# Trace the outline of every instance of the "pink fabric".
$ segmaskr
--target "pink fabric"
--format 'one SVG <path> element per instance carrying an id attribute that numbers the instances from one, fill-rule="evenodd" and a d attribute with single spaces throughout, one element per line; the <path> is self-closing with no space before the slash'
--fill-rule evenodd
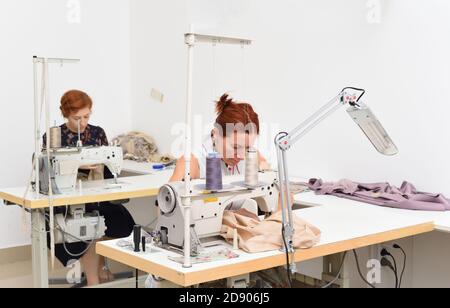
<path id="1" fill-rule="evenodd" d="M 277 250 L 283 247 L 282 230 L 282 217 L 281 212 L 277 212 L 270 217 L 261 222 L 257 216 L 243 209 L 235 212 L 227 210 L 224 214 L 222 230 L 222 236 L 232 244 L 234 232 L 237 228 L 239 244 L 239 248 L 247 252 L 252 253 Z M 294 223 L 295 232 L 293 240 L 295 249 L 306 249 L 315 246 L 320 240 L 321 231 L 314 226 L 295 216 Z"/>
<path id="2" fill-rule="evenodd" d="M 450 210 L 450 200 L 446 198 L 441 194 L 436 194 L 420 192 L 409 182 L 403 182 L 402 186 L 398 188 L 387 183 L 380 183 L 366 184 L 353 182 L 345 179 L 337 182 L 324 182 L 319 179 L 312 179 L 306 185 L 317 194 L 322 195 L 331 195 L 354 200 L 376 205 L 395 208 L 412 210 L 433 211 L 446 211 Z"/>

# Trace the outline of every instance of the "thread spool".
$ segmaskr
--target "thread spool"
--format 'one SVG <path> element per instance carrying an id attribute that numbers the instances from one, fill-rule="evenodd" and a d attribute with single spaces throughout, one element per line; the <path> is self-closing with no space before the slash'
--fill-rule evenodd
<path id="1" fill-rule="evenodd" d="M 222 172 L 221 165 L 221 160 L 218 153 L 210 153 L 206 160 L 206 190 L 213 191 L 219 191 L 223 190 Z"/>
<path id="2" fill-rule="evenodd" d="M 257 151 L 253 149 L 251 149 L 246 152 L 245 165 L 246 165 L 245 170 L 245 185 L 248 186 L 253 187 L 258 186 L 259 180 L 259 156 Z"/>
<path id="3" fill-rule="evenodd" d="M 62 141 L 60 140 L 62 139 L 61 134 L 61 128 L 57 126 L 55 126 L 50 128 L 50 148 L 52 149 L 56 149 L 61 148 Z"/>

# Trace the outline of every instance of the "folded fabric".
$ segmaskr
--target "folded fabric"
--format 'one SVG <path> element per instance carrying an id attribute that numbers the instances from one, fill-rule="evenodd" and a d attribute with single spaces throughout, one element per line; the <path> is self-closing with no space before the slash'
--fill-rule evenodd
<path id="1" fill-rule="evenodd" d="M 223 225 L 221 234 L 223 238 L 232 244 L 235 230 L 237 230 L 239 243 L 239 248 L 249 253 L 253 253 L 277 250 L 283 247 L 282 228 L 282 216 L 280 211 L 261 222 L 256 215 L 244 209 L 236 211 L 225 211 L 223 219 Z M 295 231 L 293 239 L 294 247 L 298 249 L 307 249 L 313 247 L 320 241 L 321 231 L 316 227 L 295 216 L 294 217 L 294 225 Z"/>
<path id="2" fill-rule="evenodd" d="M 173 157 L 169 155 L 163 155 L 159 154 L 157 145 L 154 139 L 150 136 L 140 132 L 130 132 L 130 133 L 118 136 L 113 141 L 113 143 L 116 143 L 123 148 L 124 155 L 124 159 L 132 160 L 140 162 L 148 162 L 169 164 L 175 161 Z"/>
<path id="3" fill-rule="evenodd" d="M 381 206 L 411 210 L 434 211 L 446 211 L 450 210 L 450 199 L 445 198 L 442 194 L 436 194 L 423 192 L 419 192 L 411 183 L 404 181 L 400 188 L 392 186 L 388 183 L 378 183 L 366 184 L 354 182 L 345 179 L 337 182 L 325 182 L 319 179 L 311 179 L 307 185 L 310 189 L 314 191 L 319 195 L 331 195 L 367 203 Z"/>

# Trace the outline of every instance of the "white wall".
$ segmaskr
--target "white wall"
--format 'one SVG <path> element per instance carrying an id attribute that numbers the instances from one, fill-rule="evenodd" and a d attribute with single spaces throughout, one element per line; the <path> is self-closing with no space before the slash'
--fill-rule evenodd
<path id="1" fill-rule="evenodd" d="M 412 181 L 422 190 L 443 192 L 450 196 L 450 169 L 447 157 L 450 150 L 450 131 L 446 120 L 449 113 L 450 92 L 446 91 L 450 78 L 450 44 L 447 38 L 450 28 L 450 2 L 443 0 L 380 0 L 380 23 L 372 23 L 374 0 L 363 1 L 359 0 L 193 0 L 157 1 L 132 1 L 132 69 L 133 127 L 154 134 L 164 151 L 169 151 L 176 136 L 169 135 L 174 123 L 183 121 L 186 55 L 182 35 L 192 22 L 198 32 L 238 35 L 255 39 L 254 45 L 243 54 L 239 48 L 216 48 L 216 74 L 213 73 L 213 47 L 205 46 L 196 49 L 195 80 L 195 113 L 203 116 L 203 122 L 213 121 L 212 102 L 222 91 L 229 90 L 239 98 L 251 100 L 264 122 L 275 128 L 290 129 L 335 95 L 345 86 L 353 85 L 367 88 L 366 101 L 384 124 L 401 151 L 395 158 L 381 157 L 374 151 L 344 111 L 335 115 L 300 142 L 291 153 L 291 173 L 306 177 L 321 177 L 332 180 L 348 178 L 360 181 L 389 181 L 400 186 L 402 180 Z M 166 102 L 162 104 L 150 99 L 150 90 L 153 86 L 166 94 Z"/>
<path id="2" fill-rule="evenodd" d="M 129 2 L 121 0 L 67 0 L 2 0 L 0 4 L 0 37 L 2 41 L 0 51 L 3 66 L 0 70 L 0 100 L 2 108 L 0 126 L 1 153 L 0 166 L 0 187 L 24 186 L 29 175 L 31 155 L 34 149 L 33 138 L 33 90 L 32 55 L 51 57 L 69 57 L 80 58 L 82 62 L 76 65 L 69 65 L 62 68 L 55 66 L 51 68 L 52 121 L 64 122 L 58 111 L 59 99 L 66 90 L 77 88 L 85 90 L 92 96 L 95 105 L 92 123 L 104 127 L 110 138 L 117 134 L 131 129 L 131 112 L 129 100 L 130 90 L 130 33 Z M 23 245 L 29 243 L 29 234 L 21 232 L 21 219 L 20 211 L 16 208 L 7 208 L 0 206 L 0 248 Z M 80 6 L 80 23 L 70 23 L 77 20 L 76 9 L 77 2 Z"/>

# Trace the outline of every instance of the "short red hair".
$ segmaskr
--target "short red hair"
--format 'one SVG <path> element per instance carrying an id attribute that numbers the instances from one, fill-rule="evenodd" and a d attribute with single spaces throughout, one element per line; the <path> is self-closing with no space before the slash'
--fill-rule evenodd
<path id="1" fill-rule="evenodd" d="M 72 90 L 67 92 L 62 96 L 60 109 L 64 118 L 68 118 L 72 113 L 75 113 L 82 109 L 87 108 L 92 109 L 93 102 L 89 95 L 84 92 L 77 90 Z"/>
<path id="2" fill-rule="evenodd" d="M 216 112 L 217 114 L 216 125 L 219 125 L 222 130 L 223 136 L 225 137 L 227 133 L 227 124 L 231 124 L 236 125 L 241 124 L 246 127 L 248 127 L 248 125 L 252 125 L 256 130 L 256 132 L 259 136 L 260 128 L 260 124 L 258 115 L 250 104 L 246 103 L 238 103 L 234 101 L 230 98 L 228 94 L 224 94 L 216 104 Z"/>

